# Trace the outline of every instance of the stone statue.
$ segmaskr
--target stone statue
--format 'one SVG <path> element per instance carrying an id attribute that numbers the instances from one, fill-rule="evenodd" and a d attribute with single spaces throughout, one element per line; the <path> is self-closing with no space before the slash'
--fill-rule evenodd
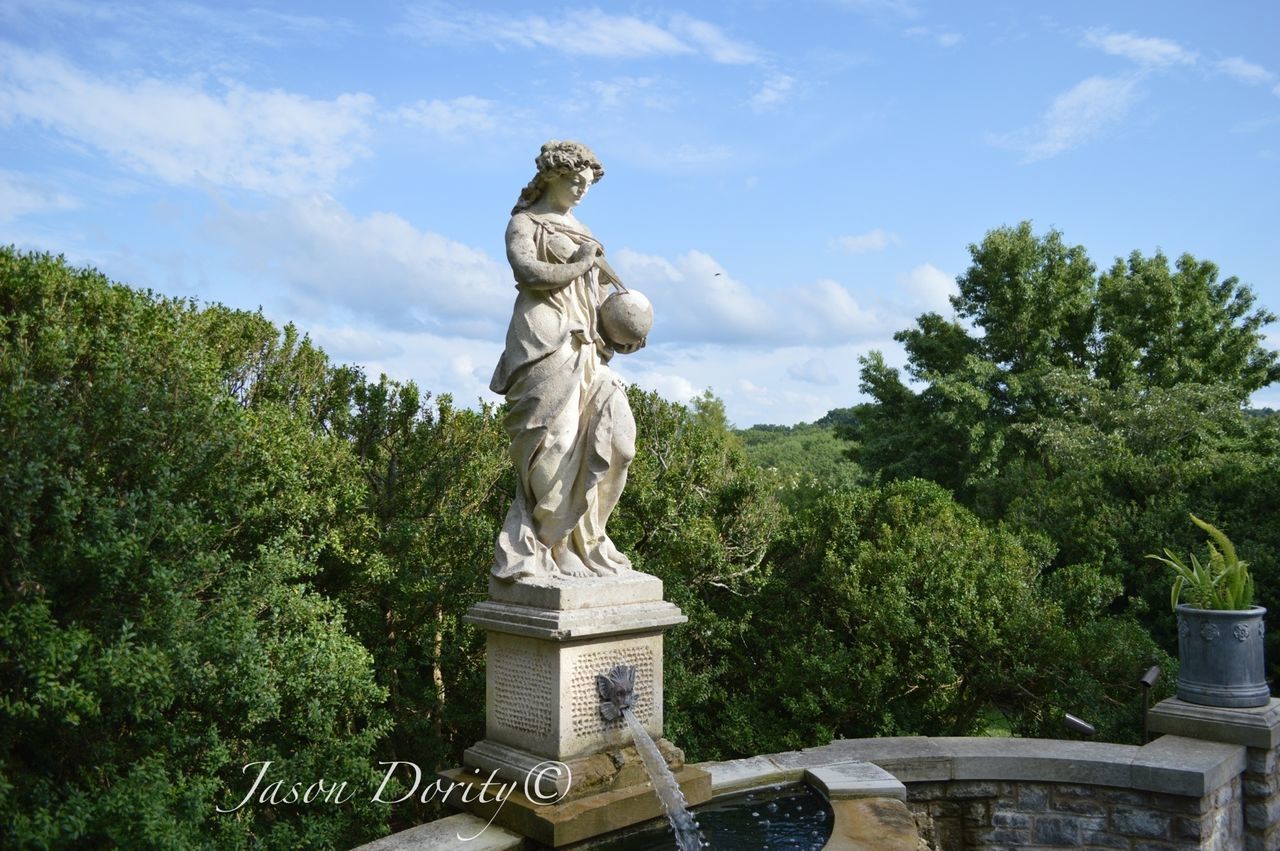
<path id="1" fill-rule="evenodd" d="M 518 487 L 497 542 L 492 575 L 505 580 L 608 576 L 631 570 L 630 560 L 613 545 L 605 530 L 607 522 L 622 493 L 635 448 L 635 425 L 624 385 L 608 365 L 615 353 L 629 354 L 642 348 L 652 319 L 652 309 L 639 293 L 609 294 L 610 285 L 626 291 L 604 258 L 603 248 L 572 211 L 604 173 L 600 162 L 586 146 L 569 140 L 545 143 L 536 159 L 537 173 L 520 194 L 506 231 L 506 248 L 518 291 L 503 353 L 489 387 L 506 398 L 510 407 L 504 425 L 512 440 L 510 452 L 518 474 Z M 615 329 L 608 340 L 601 329 Z M 602 308 L 610 321 L 601 322 Z"/>

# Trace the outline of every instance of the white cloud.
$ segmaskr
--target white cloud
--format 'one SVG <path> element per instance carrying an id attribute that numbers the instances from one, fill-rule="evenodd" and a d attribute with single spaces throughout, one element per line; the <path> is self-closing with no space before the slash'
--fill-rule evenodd
<path id="1" fill-rule="evenodd" d="M 733 40 L 711 23 L 682 14 L 674 15 L 664 24 L 628 15 L 609 14 L 597 9 L 586 9 L 549 19 L 540 15 L 520 16 L 468 10 L 435 3 L 408 9 L 404 32 L 425 42 L 451 44 L 488 43 L 498 47 L 544 48 L 567 54 L 609 58 L 633 58 L 670 55 L 699 55 L 721 64 L 748 64 L 759 61 L 758 51 L 747 44 Z"/>
<path id="2" fill-rule="evenodd" d="M 629 105 L 639 98 L 646 107 L 655 107 L 663 105 L 663 99 L 653 94 L 655 80 L 650 77 L 619 77 L 608 80 L 593 81 L 588 86 L 597 99 L 596 108 L 615 108 Z"/>
<path id="3" fill-rule="evenodd" d="M 831 386 L 837 384 L 838 380 L 824 359 L 817 357 L 813 357 L 801 363 L 793 364 L 787 368 L 787 375 L 800 381 L 821 386 Z"/>
<path id="4" fill-rule="evenodd" d="M 916 26 L 906 29 L 903 33 L 910 37 L 927 39 L 932 41 L 940 47 L 949 48 L 957 45 L 963 41 L 963 36 L 959 33 L 947 31 L 940 31 L 933 28 L 922 26 Z"/>
<path id="5" fill-rule="evenodd" d="M 367 134 L 367 120 L 374 108 L 371 96 L 347 93 L 327 102 L 281 91 L 259 91 L 233 84 L 214 94 L 192 84 L 149 78 L 109 81 L 73 66 L 52 55 L 34 53 L 10 44 L 0 51 L 0 113 L 7 122 L 23 121 L 42 125 L 78 146 L 99 150 L 126 167 L 174 184 L 208 184 L 293 195 L 333 185 L 340 173 L 367 152 L 361 143 Z"/>
<path id="6" fill-rule="evenodd" d="M 866 233 L 836 237 L 832 242 L 833 246 L 841 249 L 851 254 L 859 254 L 884 250 L 891 245 L 896 245 L 902 243 L 900 237 L 896 233 L 888 232 L 881 228 L 876 228 Z"/>
<path id="7" fill-rule="evenodd" d="M 766 111 L 784 102 L 788 97 L 796 82 L 795 78 L 784 74 L 774 74 L 768 78 L 750 100 L 751 107 L 758 112 Z"/>
<path id="8" fill-rule="evenodd" d="M 477 400 L 495 401 L 497 397 L 487 389 L 490 377 L 502 351 L 502 337 L 491 340 L 474 340 L 420 331 L 373 329 L 357 324 L 312 323 L 299 326 L 336 362 L 359 365 L 371 379 L 384 374 L 398 381 L 413 380 L 424 390 L 438 396 L 445 393 L 451 394 L 460 405 L 471 405 Z M 297 322 L 297 316 L 288 316 L 288 320 Z"/>
<path id="9" fill-rule="evenodd" d="M 496 102 L 472 96 L 464 96 L 448 100 L 420 100 L 409 106 L 402 107 L 395 113 L 398 118 L 425 128 L 440 135 L 450 137 L 466 134 L 492 132 L 499 125 L 495 113 Z"/>
<path id="10" fill-rule="evenodd" d="M 1017 134 L 990 137 L 992 144 L 1022 150 L 1024 164 L 1050 158 L 1095 138 L 1124 118 L 1137 100 L 1136 78 L 1095 77 L 1088 78 L 1056 98 L 1035 127 Z"/>
<path id="11" fill-rule="evenodd" d="M 0 222 L 8 222 L 25 215 L 60 211 L 79 208 L 81 205 L 76 198 L 31 176 L 0 169 Z"/>
<path id="12" fill-rule="evenodd" d="M 652 302 L 661 323 L 655 327 L 654 337 L 665 340 L 713 341 L 758 340 L 769 338 L 772 331 L 769 305 L 750 292 L 746 285 L 730 276 L 724 268 L 708 254 L 693 249 L 671 261 L 624 248 L 616 254 L 612 262 L 628 286 L 644 292 Z"/>
<path id="13" fill-rule="evenodd" d="M 338 362 L 364 365 L 385 363 L 404 354 L 406 348 L 384 330 L 371 330 L 350 325 L 335 326 L 319 323 L 310 326 L 307 332 L 316 343 Z"/>
<path id="14" fill-rule="evenodd" d="M 729 420 L 742 427 L 760 423 L 790 424 L 816 420 L 833 408 L 854 404 L 862 398 L 856 389 L 857 358 L 873 349 L 882 349 L 891 364 L 902 363 L 901 347 L 889 338 L 853 343 L 841 341 L 829 346 L 789 346 L 762 348 L 743 348 L 712 344 L 695 346 L 670 344 L 652 345 L 634 355 L 616 358 L 610 364 L 624 379 L 683 404 L 707 387 L 725 402 Z M 813 383 L 791 373 L 814 359 L 833 365 L 829 371 L 836 384 Z"/>
<path id="15" fill-rule="evenodd" d="M 701 395 L 701 391 L 693 383 L 683 376 L 660 371 L 650 371 L 640 368 L 638 371 L 631 367 L 632 359 L 626 364 L 628 371 L 636 371 L 637 377 L 634 382 L 644 388 L 658 393 L 668 400 L 686 404 L 695 397 Z M 614 366 L 616 370 L 619 365 L 615 360 Z"/>
<path id="16" fill-rule="evenodd" d="M 1086 45 L 1100 49 L 1109 54 L 1122 57 L 1147 67 L 1163 67 L 1179 64 L 1194 64 L 1197 58 L 1195 52 L 1187 50 L 1172 40 L 1153 37 L 1143 37 L 1125 33 L 1114 33 L 1106 29 L 1092 29 L 1086 32 L 1084 41 Z"/>
<path id="17" fill-rule="evenodd" d="M 6 0 L 0 6 L 0 31 L 7 30 L 14 42 L 31 44 L 43 37 L 57 38 L 61 44 L 72 45 L 83 32 L 94 50 L 133 67 L 161 67 L 190 69 L 199 75 L 246 69 L 245 46 L 275 49 L 299 43 L 315 46 L 356 31 L 356 24 L 329 11 L 320 15 L 295 14 L 242 5 L 188 2 L 121 2 L 117 0 Z"/>
<path id="18" fill-rule="evenodd" d="M 884 320 L 880 314 L 861 305 L 847 288 L 834 280 L 820 280 L 811 285 L 797 286 L 763 296 L 729 274 L 712 256 L 695 249 L 672 260 L 643 254 L 623 248 L 611 260 L 628 287 L 642 291 L 653 303 L 657 320 L 649 342 L 713 343 L 727 345 L 792 344 L 807 342 L 829 345 L 877 332 Z"/>
<path id="19" fill-rule="evenodd" d="M 420 231 L 399 216 L 377 212 L 359 220 L 331 197 L 317 196 L 285 202 L 259 212 L 226 211 L 211 229 L 236 252 L 239 264 L 255 281 L 276 282 L 283 290 L 277 295 L 293 312 L 321 321 L 354 316 L 381 328 L 405 331 L 429 331 L 455 337 L 500 340 L 515 294 L 507 267 L 483 253 L 435 233 Z"/>
<path id="20" fill-rule="evenodd" d="M 756 49 L 745 43 L 737 41 L 729 37 L 713 24 L 684 14 L 677 14 L 671 18 L 670 29 L 694 44 L 709 58 L 718 63 L 725 64 L 753 64 L 760 61 L 760 56 Z"/>
<path id="21" fill-rule="evenodd" d="M 1219 61 L 1216 66 L 1219 71 L 1227 74 L 1243 82 L 1253 84 L 1264 84 L 1272 82 L 1275 78 L 1274 74 L 1263 67 L 1239 57 L 1231 57 Z"/>
<path id="22" fill-rule="evenodd" d="M 878 332 L 882 317 L 875 311 L 864 307 L 846 287 L 834 280 L 822 279 L 811 287 L 796 287 L 786 294 L 790 315 L 783 317 L 787 324 L 801 333 L 800 339 L 832 344 Z"/>
<path id="23" fill-rule="evenodd" d="M 958 292 L 954 278 L 932 265 L 926 263 L 915 267 L 907 274 L 899 278 L 899 282 L 915 306 L 928 310 L 945 314 L 950 310 L 949 297 Z"/>

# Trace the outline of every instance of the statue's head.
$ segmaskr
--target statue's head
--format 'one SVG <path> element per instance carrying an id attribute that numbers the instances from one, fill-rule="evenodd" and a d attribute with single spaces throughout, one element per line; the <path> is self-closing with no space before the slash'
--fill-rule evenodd
<path id="1" fill-rule="evenodd" d="M 604 169 L 594 153 L 584 144 L 573 141 L 552 140 L 545 143 L 536 159 L 537 173 L 524 189 L 512 211 L 513 215 L 527 208 L 538 200 L 552 181 L 570 178 L 589 169 L 592 177 L 591 182 L 597 182 L 603 177 Z"/>

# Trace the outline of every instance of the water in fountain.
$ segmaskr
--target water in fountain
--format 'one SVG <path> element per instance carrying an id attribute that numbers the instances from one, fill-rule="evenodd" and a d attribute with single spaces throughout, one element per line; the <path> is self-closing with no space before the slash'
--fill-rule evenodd
<path id="1" fill-rule="evenodd" d="M 672 828 L 679 851 L 700 851 L 705 844 L 696 822 L 688 810 L 683 793 L 654 742 L 630 707 L 626 707 L 621 711 L 631 731 L 635 744 Z"/>
<path id="2" fill-rule="evenodd" d="M 833 812 L 828 802 L 809 787 L 777 785 L 719 798 L 700 806 L 694 811 L 706 848 L 736 851 L 822 851 L 832 833 Z M 621 831 L 590 845 L 591 851 L 671 851 L 673 845 L 670 827 L 662 818 L 662 825 L 655 822 Z"/>

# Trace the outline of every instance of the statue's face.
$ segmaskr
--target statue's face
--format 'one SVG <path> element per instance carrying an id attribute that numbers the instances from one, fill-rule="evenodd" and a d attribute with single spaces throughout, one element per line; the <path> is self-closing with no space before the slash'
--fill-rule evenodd
<path id="1" fill-rule="evenodd" d="M 593 171 L 589 166 L 576 173 L 552 176 L 545 190 L 553 203 L 567 208 L 575 207 L 585 197 L 592 183 L 594 175 Z"/>

